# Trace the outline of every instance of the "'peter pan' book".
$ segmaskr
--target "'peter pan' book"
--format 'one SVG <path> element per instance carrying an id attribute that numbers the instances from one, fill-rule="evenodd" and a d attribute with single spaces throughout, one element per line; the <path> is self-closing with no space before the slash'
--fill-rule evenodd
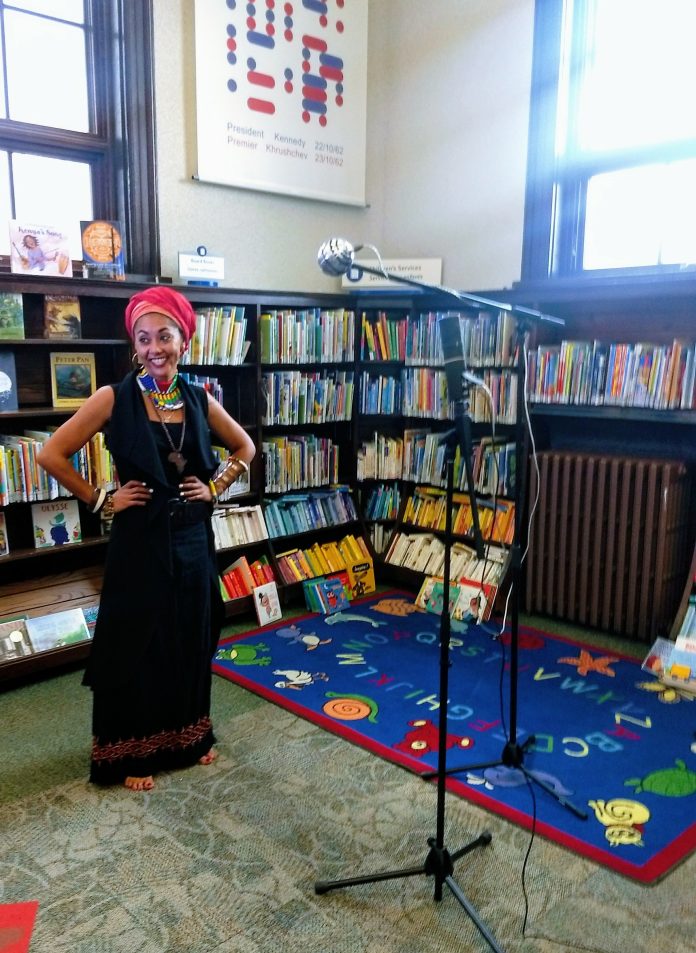
<path id="1" fill-rule="evenodd" d="M 54 408 L 78 408 L 96 390 L 95 358 L 93 353 L 59 352 L 54 352 L 50 354 L 51 370 L 52 398 Z"/>

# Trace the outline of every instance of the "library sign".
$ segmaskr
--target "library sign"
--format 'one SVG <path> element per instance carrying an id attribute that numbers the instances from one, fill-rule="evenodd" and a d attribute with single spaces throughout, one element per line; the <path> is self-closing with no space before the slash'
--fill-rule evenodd
<path id="1" fill-rule="evenodd" d="M 291 4 L 270 0 L 259 3 L 226 3 L 221 0 L 195 0 L 195 20 L 198 180 L 353 205 L 365 205 L 366 91 L 367 51 L 367 0 L 305 0 Z"/>

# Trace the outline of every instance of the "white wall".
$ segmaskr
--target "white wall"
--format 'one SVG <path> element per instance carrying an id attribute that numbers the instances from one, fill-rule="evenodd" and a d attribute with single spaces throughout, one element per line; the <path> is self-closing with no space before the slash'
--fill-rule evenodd
<path id="1" fill-rule="evenodd" d="M 225 286 L 274 290 L 338 291 L 338 283 L 322 275 L 315 263 L 317 248 L 326 237 L 337 235 L 377 245 L 384 257 L 442 257 L 444 283 L 464 290 L 501 288 L 520 278 L 520 265 L 534 0 L 370 0 L 368 49 L 367 178 L 368 208 L 363 209 L 196 182 L 194 23 L 192 0 L 154 0 L 158 174 L 163 274 L 176 277 L 178 251 L 191 251 L 201 243 L 226 259 Z"/>

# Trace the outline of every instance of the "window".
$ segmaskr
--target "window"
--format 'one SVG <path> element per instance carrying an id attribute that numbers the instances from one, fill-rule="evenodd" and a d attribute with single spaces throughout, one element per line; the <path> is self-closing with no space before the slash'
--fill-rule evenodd
<path id="1" fill-rule="evenodd" d="M 123 224 L 126 241 L 127 269 L 133 273 L 152 274 L 159 272 L 159 256 L 155 176 L 151 0 L 0 0 L 0 70 L 2 77 L 0 111 L 0 254 L 9 254 L 8 230 L 1 223 L 15 218 L 27 223 L 55 225 L 70 233 L 72 258 L 81 259 L 79 220 L 94 218 L 117 219 Z"/>
<path id="2" fill-rule="evenodd" d="M 696 111 L 693 107 L 693 91 L 696 87 L 696 61 L 692 49 L 696 26 L 696 4 L 691 0 L 537 0 L 523 262 L 522 271 L 525 280 L 565 276 L 668 271 L 696 263 Z"/>

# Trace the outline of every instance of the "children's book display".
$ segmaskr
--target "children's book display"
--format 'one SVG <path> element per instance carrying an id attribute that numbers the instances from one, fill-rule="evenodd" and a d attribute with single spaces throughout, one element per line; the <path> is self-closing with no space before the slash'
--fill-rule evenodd
<path id="1" fill-rule="evenodd" d="M 491 616 L 496 589 L 489 584 L 465 579 L 450 582 L 449 593 L 449 613 L 451 619 L 461 622 L 483 622 Z M 430 612 L 439 615 L 443 612 L 444 598 L 444 582 L 441 578 L 429 576 L 425 579 L 416 598 L 416 604 Z"/>
<path id="2" fill-rule="evenodd" d="M 26 617 L 22 616 L 17 618 L 0 621 L 0 662 L 9 661 L 33 654 L 33 647 L 27 630 Z"/>
<path id="3" fill-rule="evenodd" d="M 350 584 L 346 572 L 333 576 L 303 581 L 303 589 L 307 607 L 312 611 L 329 615 L 349 607 L 351 592 Z"/>
<path id="4" fill-rule="evenodd" d="M 72 277 L 72 262 L 69 245 L 69 236 L 56 226 L 27 224 L 12 219 L 9 224 L 10 230 L 10 264 L 12 273 L 25 274 L 38 274 L 46 276 Z"/>
<path id="5" fill-rule="evenodd" d="M 18 409 L 18 403 L 16 369 L 14 353 L 8 349 L 0 348 L 0 412 L 15 411 Z"/>
<path id="6" fill-rule="evenodd" d="M 44 299 L 44 337 L 60 339 L 79 339 L 81 335 L 81 314 L 79 297 L 72 295 L 61 295 L 45 294 Z"/>
<path id="7" fill-rule="evenodd" d="M 75 608 L 37 617 L 30 617 L 26 619 L 26 625 L 31 643 L 34 652 L 41 652 L 63 647 L 89 640 L 91 636 L 82 608 Z"/>
<path id="8" fill-rule="evenodd" d="M 123 230 L 120 222 L 105 220 L 84 220 L 80 222 L 82 252 L 86 277 L 102 279 L 124 281 L 125 275 Z"/>
<path id="9" fill-rule="evenodd" d="M 77 408 L 86 401 L 89 396 L 95 392 L 96 386 L 95 358 L 93 353 L 52 352 L 50 356 L 51 368 L 52 401 L 55 408 Z"/>
<path id="10" fill-rule="evenodd" d="M 23 305 L 23 299 L 21 293 L 7 292 L 0 292 L 0 340 L 23 340 L 25 336 Z"/>
<path id="11" fill-rule="evenodd" d="M 660 637 L 655 641 L 642 665 L 643 670 L 655 675 L 662 684 L 696 695 L 696 595 L 691 594 L 680 632 L 674 641 Z"/>
<path id="12" fill-rule="evenodd" d="M 43 502 L 32 504 L 32 517 L 34 529 L 34 545 L 36 549 L 55 547 L 77 543 L 82 541 L 81 527 L 77 500 L 72 499 L 49 502 Z"/>
<path id="13" fill-rule="evenodd" d="M 282 619 L 282 612 L 277 587 L 275 582 L 269 582 L 265 584 L 254 588 L 253 593 L 254 604 L 259 624 L 262 626 L 278 620 Z"/>

